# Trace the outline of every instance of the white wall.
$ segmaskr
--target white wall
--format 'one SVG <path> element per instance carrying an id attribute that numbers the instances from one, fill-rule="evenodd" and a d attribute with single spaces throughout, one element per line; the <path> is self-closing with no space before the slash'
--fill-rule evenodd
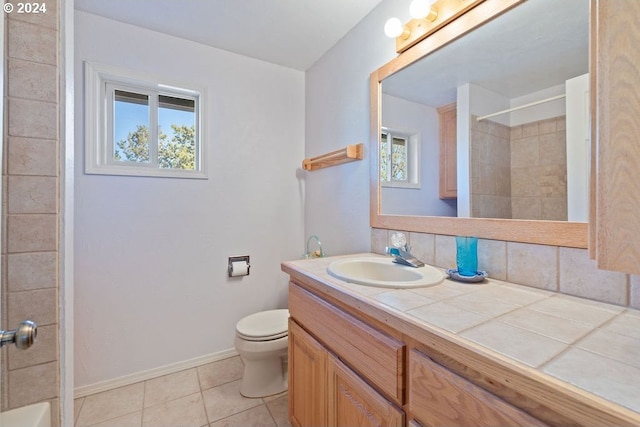
<path id="1" fill-rule="evenodd" d="M 589 216 L 589 206 L 591 142 L 590 137 L 590 82 L 589 73 L 567 80 L 566 85 L 566 127 L 567 159 L 567 212 L 569 221 L 577 221 L 588 222 Z"/>
<path id="2" fill-rule="evenodd" d="M 421 188 L 382 187 L 381 192 L 381 210 L 383 214 L 433 216 L 457 216 L 456 205 L 454 201 L 440 199 L 439 194 L 439 118 L 436 108 L 389 95 L 382 94 L 382 126 L 398 131 L 417 135 L 420 155 Z"/>
<path id="3" fill-rule="evenodd" d="M 287 278 L 280 270 L 280 261 L 300 257 L 304 243 L 303 223 L 304 183 L 295 172 L 304 156 L 304 73 L 80 12 L 76 12 L 76 117 L 83 117 L 83 84 L 82 61 L 89 60 L 205 86 L 208 90 L 207 119 L 209 128 L 208 180 L 83 175 L 83 120 L 76 120 L 75 262 L 75 383 L 80 387 L 233 349 L 234 325 L 242 316 L 259 310 L 286 307 Z M 229 279 L 226 273 L 228 255 L 251 255 L 251 276 Z"/>
<path id="4" fill-rule="evenodd" d="M 396 56 L 394 40 L 386 37 L 383 30 L 386 20 L 395 15 L 404 22 L 409 20 L 409 0 L 384 0 L 337 44 L 306 72 L 306 156 L 314 156 L 340 148 L 348 144 L 365 142 L 365 160 L 305 173 L 307 195 L 305 211 L 305 234 L 319 234 L 328 253 L 334 255 L 370 250 L 369 199 L 369 160 L 371 152 L 369 145 L 369 74 Z"/>

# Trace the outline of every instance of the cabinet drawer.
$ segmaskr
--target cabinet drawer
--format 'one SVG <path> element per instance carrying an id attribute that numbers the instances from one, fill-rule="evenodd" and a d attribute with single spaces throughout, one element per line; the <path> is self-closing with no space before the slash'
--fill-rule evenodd
<path id="1" fill-rule="evenodd" d="M 290 282 L 289 301 L 289 309 L 292 317 L 353 369 L 377 387 L 377 389 L 402 406 L 404 402 L 403 371 L 404 347 L 403 343 L 379 331 L 294 284 Z"/>
<path id="2" fill-rule="evenodd" d="M 334 356 L 329 356 L 328 365 L 328 379 L 329 399 L 328 426 L 373 427 L 402 427 L 404 423 L 404 413 L 383 397 Z"/>
<path id="3" fill-rule="evenodd" d="M 409 356 L 409 412 L 418 421 L 427 426 L 494 426 L 498 425 L 521 426 L 544 426 L 545 424 L 494 395 L 437 364 L 425 355 L 415 350 L 411 350 Z"/>

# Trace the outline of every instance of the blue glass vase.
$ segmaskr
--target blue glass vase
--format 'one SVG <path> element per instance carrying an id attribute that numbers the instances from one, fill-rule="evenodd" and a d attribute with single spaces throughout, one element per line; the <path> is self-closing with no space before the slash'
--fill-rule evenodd
<path id="1" fill-rule="evenodd" d="M 474 237 L 456 236 L 456 244 L 457 250 L 456 257 L 458 274 L 462 276 L 476 276 L 478 269 L 477 246 L 478 238 Z"/>

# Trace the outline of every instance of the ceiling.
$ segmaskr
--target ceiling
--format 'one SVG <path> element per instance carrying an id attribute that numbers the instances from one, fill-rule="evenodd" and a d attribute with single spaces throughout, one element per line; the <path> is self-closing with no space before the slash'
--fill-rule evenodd
<path id="1" fill-rule="evenodd" d="M 363 18 L 383 0 L 107 0 L 75 0 L 75 9 L 201 43 L 290 68 L 305 71 L 354 27 Z"/>

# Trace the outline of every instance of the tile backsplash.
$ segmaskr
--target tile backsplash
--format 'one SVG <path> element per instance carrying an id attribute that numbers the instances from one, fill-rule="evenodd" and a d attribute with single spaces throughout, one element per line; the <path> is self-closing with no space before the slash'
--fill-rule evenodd
<path id="1" fill-rule="evenodd" d="M 598 269 L 594 261 L 590 259 L 586 249 L 581 249 L 503 241 L 480 239 L 478 245 L 478 265 L 480 270 L 485 270 L 491 278 L 532 287 L 618 305 L 640 308 L 640 276 Z M 405 232 L 407 240 L 414 255 L 426 263 L 442 268 L 456 268 L 456 249 L 454 236 L 409 232 Z M 390 230 L 372 228 L 372 253 L 385 254 L 385 247 L 390 246 L 389 240 Z"/>

